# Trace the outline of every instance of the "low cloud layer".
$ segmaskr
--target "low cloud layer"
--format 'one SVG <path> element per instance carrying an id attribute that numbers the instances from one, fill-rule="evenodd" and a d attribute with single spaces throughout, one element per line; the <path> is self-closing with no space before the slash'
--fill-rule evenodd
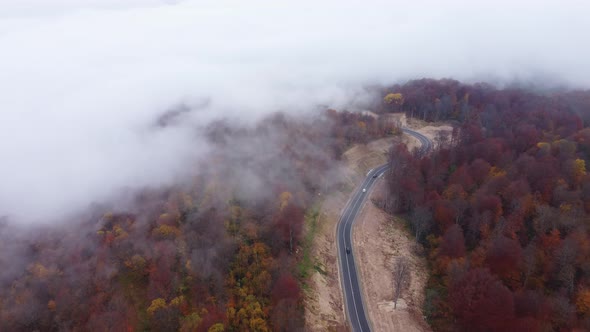
<path id="1" fill-rule="evenodd" d="M 122 189 L 170 183 L 191 171 L 190 166 L 209 149 L 196 129 L 219 117 L 250 123 L 273 111 L 307 112 L 319 105 L 338 107 L 364 103 L 363 85 L 383 84 L 424 77 L 503 82 L 536 80 L 537 84 L 560 84 L 584 88 L 590 88 L 590 49 L 586 35 L 590 28 L 590 6 L 584 2 L 495 1 L 485 4 L 462 1 L 381 2 L 299 1 L 288 4 L 267 1 L 51 0 L 0 0 L 0 154 L 0 214 L 27 221 L 48 221 L 70 211 L 107 198 Z M 173 125 L 161 127 L 158 120 L 166 113 L 181 107 L 188 108 Z"/>

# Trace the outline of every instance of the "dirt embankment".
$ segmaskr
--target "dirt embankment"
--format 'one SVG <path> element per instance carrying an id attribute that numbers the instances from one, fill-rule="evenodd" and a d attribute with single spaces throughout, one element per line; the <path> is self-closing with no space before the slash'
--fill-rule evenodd
<path id="1" fill-rule="evenodd" d="M 428 138 L 432 141 L 435 148 L 442 142 L 442 144 L 449 143 L 452 135 L 453 127 L 445 123 L 437 123 L 433 124 L 429 123 L 419 120 L 414 119 L 406 120 L 404 116 L 402 121 L 405 127 L 412 129 L 419 132 Z M 411 136 L 406 135 L 407 139 L 406 143 L 410 150 L 417 147 L 420 143 L 417 139 Z"/>
<path id="2" fill-rule="evenodd" d="M 415 255 L 412 249 L 413 240 L 404 227 L 403 221 L 393 221 L 393 217 L 374 206 L 371 202 L 367 202 L 356 222 L 353 232 L 354 249 L 363 285 L 364 298 L 374 331 L 430 331 L 424 320 L 421 311 L 424 295 L 424 288 L 428 274 L 425 260 Z M 312 256 L 322 268 L 322 272 L 314 272 L 308 284 L 309 289 L 306 293 L 305 308 L 306 330 L 313 331 L 347 331 L 341 287 L 338 274 L 337 250 L 335 237 L 337 222 L 352 190 L 359 184 L 370 169 L 386 162 L 388 152 L 395 140 L 403 140 L 410 148 L 417 147 L 418 141 L 404 134 L 402 138 L 390 138 L 377 140 L 365 145 L 357 145 L 348 150 L 343 156 L 347 166 L 344 172 L 344 185 L 341 190 L 327 195 L 322 206 L 321 215 L 322 224 L 318 226 L 312 250 Z M 392 281 L 393 260 L 398 256 L 405 256 L 409 258 L 412 266 L 412 280 L 409 290 L 403 293 L 394 311 L 392 300 L 393 296 Z M 423 129 L 411 124 L 412 128 L 435 140 L 438 130 L 450 130 L 450 126 L 436 127 L 430 126 Z M 377 195 L 384 189 L 384 181 L 380 180 L 370 197 Z M 408 123 L 403 116 L 399 121 L 404 125 Z"/>
<path id="3" fill-rule="evenodd" d="M 389 215 L 378 208 L 372 202 L 366 204 L 355 223 L 353 231 L 353 237 L 356 259 L 359 267 L 368 314 L 374 331 L 430 331 L 429 327 L 422 317 L 422 306 L 424 299 L 424 290 L 428 277 L 428 271 L 425 259 L 414 254 L 412 237 L 408 232 L 403 221 Z M 400 256 L 406 257 L 410 261 L 411 280 L 409 288 L 403 292 L 394 310 L 393 295 L 393 268 L 395 259 Z M 380 181 L 370 196 L 372 198 L 385 189 L 384 181 Z"/>
<path id="4" fill-rule="evenodd" d="M 355 145 L 343 155 L 347 165 L 343 172 L 343 184 L 341 190 L 325 195 L 321 211 L 321 223 L 317 229 L 311 254 L 316 261 L 317 265 L 322 267 L 322 272 L 314 271 L 308 283 L 309 289 L 306 293 L 305 300 L 306 331 L 348 331 L 345 315 L 337 260 L 336 228 L 340 215 L 348 200 L 352 191 L 372 167 L 385 163 L 387 159 L 387 153 L 395 138 L 388 138 L 374 141 L 366 145 Z"/>

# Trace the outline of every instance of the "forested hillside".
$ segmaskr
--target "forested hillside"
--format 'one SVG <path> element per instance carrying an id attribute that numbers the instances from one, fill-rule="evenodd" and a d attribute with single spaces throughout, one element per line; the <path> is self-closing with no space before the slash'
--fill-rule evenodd
<path id="1" fill-rule="evenodd" d="M 238 126 L 222 121 L 209 125 L 206 130 L 213 151 L 200 165 L 193 165 L 196 174 L 181 185 L 164 188 L 149 188 L 131 196 L 131 202 L 117 206 L 97 205 L 78 220 L 66 220 L 58 225 L 18 227 L 6 219 L 0 226 L 0 331 L 290 331 L 299 330 L 303 327 L 302 289 L 306 275 L 301 265 L 302 254 L 301 241 L 305 219 L 315 218 L 314 206 L 319 193 L 339 184 L 337 161 L 346 145 L 393 133 L 393 127 L 380 123 L 370 116 L 330 110 L 310 120 L 278 113 L 251 127 Z"/>
<path id="2" fill-rule="evenodd" d="M 456 130 L 448 137 L 438 137 L 436 150 L 426 156 L 416 156 L 400 144 L 391 150 L 392 169 L 387 178 L 389 191 L 386 207 L 391 211 L 405 214 L 418 242 L 423 245 L 431 266 L 431 275 L 426 291 L 425 313 L 433 329 L 439 331 L 550 331 L 590 328 L 590 177 L 586 168 L 590 155 L 590 92 L 532 92 L 514 88 L 498 89 L 484 84 L 468 85 L 449 80 L 421 80 L 390 88 L 382 106 L 382 111 L 402 111 L 411 116 L 427 121 L 447 120 L 456 122 Z"/>
<path id="3" fill-rule="evenodd" d="M 317 216 L 316 205 L 322 194 L 341 184 L 338 160 L 348 145 L 398 133 L 392 124 L 367 115 L 329 110 L 311 118 L 277 113 L 247 127 L 220 120 L 202 129 L 212 149 L 199 164 L 189 165 L 195 174 L 178 185 L 129 193 L 117 204 L 97 204 L 76 219 L 45 226 L 18 226 L 10 219 L 0 220 L 0 331 L 112 330 L 119 331 L 290 331 L 303 329 L 302 289 L 309 273 L 302 244 L 305 224 Z M 590 327 L 590 176 L 585 168 L 590 156 L 590 93 L 584 91 L 564 92 L 534 92 L 515 88 L 499 89 L 484 84 L 468 85 L 450 80 L 418 80 L 384 89 L 383 103 L 375 108 L 378 113 L 401 112 L 426 122 L 448 121 L 456 125 L 452 135 L 438 135 L 433 153 L 419 157 L 400 144 L 392 148 L 384 208 L 391 212 L 404 214 L 431 268 L 424 310 L 434 331 L 548 331 Z M 165 115 L 159 125 L 170 126 Z"/>

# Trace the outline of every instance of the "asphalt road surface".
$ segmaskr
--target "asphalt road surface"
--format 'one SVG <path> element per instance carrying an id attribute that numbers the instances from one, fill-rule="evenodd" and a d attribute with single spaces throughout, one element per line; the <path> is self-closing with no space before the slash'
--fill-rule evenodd
<path id="1" fill-rule="evenodd" d="M 346 313 L 351 325 L 353 331 L 366 332 L 371 331 L 371 327 L 366 313 L 358 274 L 354 256 L 354 249 L 352 245 L 352 227 L 358 213 L 361 209 L 374 184 L 389 168 L 389 163 L 378 167 L 370 171 L 360 187 L 355 192 L 353 196 L 346 206 L 338 224 L 337 233 L 338 253 L 342 287 L 344 292 Z M 404 128 L 404 132 L 417 138 L 421 143 L 419 153 L 423 154 L 428 152 L 432 147 L 432 142 L 425 136 L 412 130 Z"/>

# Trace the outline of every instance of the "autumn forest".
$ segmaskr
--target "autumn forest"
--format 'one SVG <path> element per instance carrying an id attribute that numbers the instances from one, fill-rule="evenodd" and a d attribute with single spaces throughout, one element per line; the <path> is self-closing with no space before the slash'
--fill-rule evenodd
<path id="1" fill-rule="evenodd" d="M 252 128 L 237 127 L 223 121 L 211 123 L 206 130 L 209 143 L 217 149 L 198 168 L 198 174 L 182 185 L 166 188 L 150 189 L 136 194 L 126 209 L 97 205 L 76 221 L 68 221 L 65 225 L 20 229 L 6 220 L 0 224 L 0 266 L 11 266 L 0 272 L 0 331 L 263 331 L 290 331 L 303 329 L 302 288 L 310 271 L 308 253 L 302 250 L 304 222 L 316 219 L 315 201 L 318 193 L 338 184 L 338 173 L 333 168 L 347 146 L 394 133 L 394 127 L 356 113 L 329 110 L 310 120 L 279 114 L 268 117 Z"/>
<path id="2" fill-rule="evenodd" d="M 316 220 L 322 195 L 342 186 L 339 169 L 343 153 L 354 144 L 364 144 L 379 138 L 401 136 L 399 124 L 363 113 L 329 109 L 307 114 L 275 113 L 250 126 L 219 120 L 205 127 L 207 143 L 213 147 L 191 177 L 180 184 L 133 193 L 124 205 L 96 204 L 75 219 L 51 226 L 16 226 L 7 219 L 0 220 L 0 331 L 300 331 L 305 328 L 304 301 L 308 278 L 318 267 L 310 263 L 307 232 Z M 565 331 L 590 328 L 590 176 L 586 168 L 590 158 L 590 91 L 537 91 L 515 87 L 499 88 L 486 84 L 466 84 L 451 80 L 422 79 L 393 86 L 374 88 L 373 112 L 379 115 L 400 113 L 424 123 L 450 123 L 454 132 L 436 137 L 433 151 L 422 156 L 401 143 L 392 146 L 388 157 L 391 167 L 385 176 L 387 194 L 379 207 L 404 219 L 416 242 L 415 251 L 428 260 L 430 274 L 425 292 L 424 315 L 434 331 Z"/>
<path id="3" fill-rule="evenodd" d="M 486 84 L 466 85 L 453 81 L 419 80 L 396 88 L 404 97 L 403 105 L 388 105 L 426 121 L 449 120 L 457 124 L 452 135 L 437 137 L 437 147 L 431 155 L 417 156 L 400 144 L 391 151 L 392 168 L 388 178 L 389 196 L 385 205 L 389 211 L 404 214 L 415 237 L 431 265 L 431 275 L 425 292 L 426 300 L 424 313 L 435 331 L 568 331 L 576 328 L 590 330 L 590 177 L 585 166 L 590 159 L 590 93 L 578 91 L 564 92 L 534 92 L 513 88 L 499 90 Z"/>

